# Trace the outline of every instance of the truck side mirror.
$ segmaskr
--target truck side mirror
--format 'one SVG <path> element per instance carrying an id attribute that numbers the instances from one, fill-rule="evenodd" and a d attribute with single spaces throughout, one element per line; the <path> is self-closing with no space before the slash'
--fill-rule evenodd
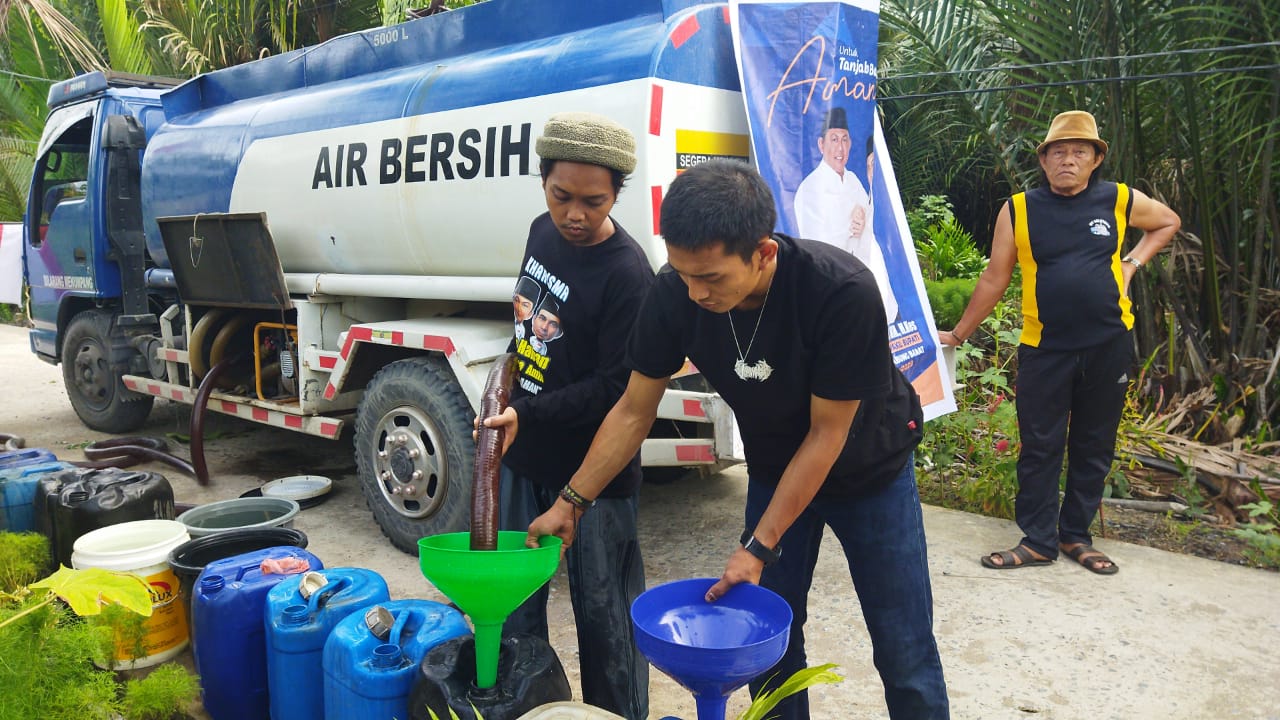
<path id="1" fill-rule="evenodd" d="M 60 151 L 56 149 L 51 149 L 47 154 L 44 163 L 46 173 L 57 173 L 61 167 L 62 161 L 62 155 Z"/>

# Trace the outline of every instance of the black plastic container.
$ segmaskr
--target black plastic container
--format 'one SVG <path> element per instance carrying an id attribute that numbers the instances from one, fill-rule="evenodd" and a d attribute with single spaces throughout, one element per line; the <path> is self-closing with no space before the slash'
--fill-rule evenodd
<path id="1" fill-rule="evenodd" d="M 307 547 L 308 539 L 305 533 L 293 528 L 269 527 L 258 528 L 233 529 L 193 539 L 175 548 L 169 555 L 169 564 L 179 582 L 179 597 L 186 611 L 189 622 L 194 584 L 201 572 L 209 563 L 243 554 L 280 546 Z"/>
<path id="2" fill-rule="evenodd" d="M 469 635 L 444 642 L 427 652 L 419 666 L 419 674 L 409 698 L 411 720 L 429 720 L 433 711 L 437 717 L 450 717 L 451 710 L 462 720 L 476 720 L 476 711 L 486 720 L 513 720 L 544 704 L 572 699 L 571 689 L 561 663 L 549 644 L 536 636 L 525 634 L 514 634 L 503 638 L 499 652 L 496 685 L 483 691 L 475 687 L 476 665 L 474 637 Z"/>
<path id="3" fill-rule="evenodd" d="M 74 468 L 50 474 L 39 481 L 34 498 L 34 527 L 49 539 L 51 552 L 54 562 L 70 567 L 74 543 L 81 536 L 95 529 L 130 521 L 153 519 L 174 520 L 175 514 L 173 489 L 167 479 L 159 473 L 113 468 Z"/>

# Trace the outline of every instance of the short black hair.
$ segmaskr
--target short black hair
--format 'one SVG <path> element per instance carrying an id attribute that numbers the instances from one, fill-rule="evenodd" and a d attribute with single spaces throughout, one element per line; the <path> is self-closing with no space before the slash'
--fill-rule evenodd
<path id="1" fill-rule="evenodd" d="M 616 195 L 620 194 L 625 184 L 627 175 L 616 169 L 600 166 L 610 172 L 613 189 Z M 539 165 L 540 177 L 544 181 L 548 178 L 555 164 L 559 160 L 541 158 Z"/>
<path id="2" fill-rule="evenodd" d="M 764 180 L 752 166 L 745 162 L 735 160 L 715 159 L 697 165 L 678 176 L 670 185 L 661 206 L 660 231 L 668 245 L 695 252 L 722 242 L 726 254 L 735 254 L 749 262 L 760 241 L 772 233 L 777 219 L 773 196 Z"/>

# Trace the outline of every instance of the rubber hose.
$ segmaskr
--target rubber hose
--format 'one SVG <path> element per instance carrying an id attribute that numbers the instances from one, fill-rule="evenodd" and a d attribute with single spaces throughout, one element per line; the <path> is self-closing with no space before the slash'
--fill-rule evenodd
<path id="1" fill-rule="evenodd" d="M 188 359 L 191 376 L 196 379 L 201 379 L 207 374 L 209 367 L 209 359 L 204 353 L 205 337 L 214 327 L 219 325 L 222 319 L 227 313 L 227 309 L 217 308 L 208 312 L 199 319 L 192 330 L 190 340 L 188 344 Z"/>
<path id="2" fill-rule="evenodd" d="M 5 451 L 15 451 L 25 447 L 25 441 L 22 437 L 5 433 L 0 433 L 0 442 L 3 442 Z"/>
<path id="3" fill-rule="evenodd" d="M 209 363 L 213 365 L 219 364 L 227 353 L 227 349 L 237 333 L 253 319 L 248 314 L 240 314 L 232 317 L 218 330 L 212 343 L 208 359 Z M 223 383 L 221 387 L 228 389 L 233 387 L 237 384 L 234 379 L 228 378 L 228 382 Z"/>
<path id="4" fill-rule="evenodd" d="M 234 362 L 239 360 L 243 355 L 223 359 L 211 368 L 199 385 L 190 417 L 189 433 L 194 475 L 199 485 L 204 486 L 210 484 L 203 446 L 203 430 L 205 414 L 209 398 L 221 374 Z"/>
<path id="5" fill-rule="evenodd" d="M 168 446 L 163 439 L 147 437 L 124 437 L 93 442 L 83 449 L 87 461 L 71 462 L 78 467 L 93 468 L 97 469 L 109 467 L 124 468 L 136 465 L 146 460 L 152 460 L 165 463 L 188 475 L 195 476 L 195 470 L 189 462 L 167 452 Z"/>
<path id="6" fill-rule="evenodd" d="M 488 428 L 482 424 L 478 427 L 474 465 L 470 542 L 470 550 L 496 550 L 497 544 L 501 456 L 505 433 L 503 429 Z M 480 402 L 480 417 L 484 419 L 500 414 L 507 408 L 516 371 L 516 356 L 510 352 L 499 357 L 488 375 Z"/>

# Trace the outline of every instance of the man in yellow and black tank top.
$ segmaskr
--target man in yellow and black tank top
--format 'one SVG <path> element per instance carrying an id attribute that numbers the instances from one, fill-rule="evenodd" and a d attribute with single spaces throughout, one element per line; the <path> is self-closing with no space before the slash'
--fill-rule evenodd
<path id="1" fill-rule="evenodd" d="M 1000 300 L 1009 285 L 1015 263 L 1022 269 L 1023 329 L 1020 340 L 1016 398 L 1021 445 L 1017 467 L 1019 485 L 1014 514 L 1024 536 L 1016 547 L 981 557 L 982 565 L 997 570 L 1049 564 L 1062 552 L 1093 572 L 1113 575 L 1119 566 L 1092 546 L 1089 528 L 1099 505 L 1111 463 L 1133 357 L 1131 305 L 1127 290 L 1135 273 L 1169 243 L 1180 226 L 1179 218 L 1169 207 L 1128 186 L 1094 177 L 1110 148 L 1098 135 L 1095 119 L 1088 112 L 1070 111 L 1056 116 L 1037 152 L 1047 185 L 1014 195 L 1001 210 L 994 230 L 991 259 L 955 329 L 939 333 L 942 344 L 959 345 L 967 339 Z M 1141 240 L 1127 253 L 1123 252 L 1128 229 L 1142 230 Z M 1067 461 L 1066 489 L 1060 505 L 1057 493 L 1065 454 Z"/>

